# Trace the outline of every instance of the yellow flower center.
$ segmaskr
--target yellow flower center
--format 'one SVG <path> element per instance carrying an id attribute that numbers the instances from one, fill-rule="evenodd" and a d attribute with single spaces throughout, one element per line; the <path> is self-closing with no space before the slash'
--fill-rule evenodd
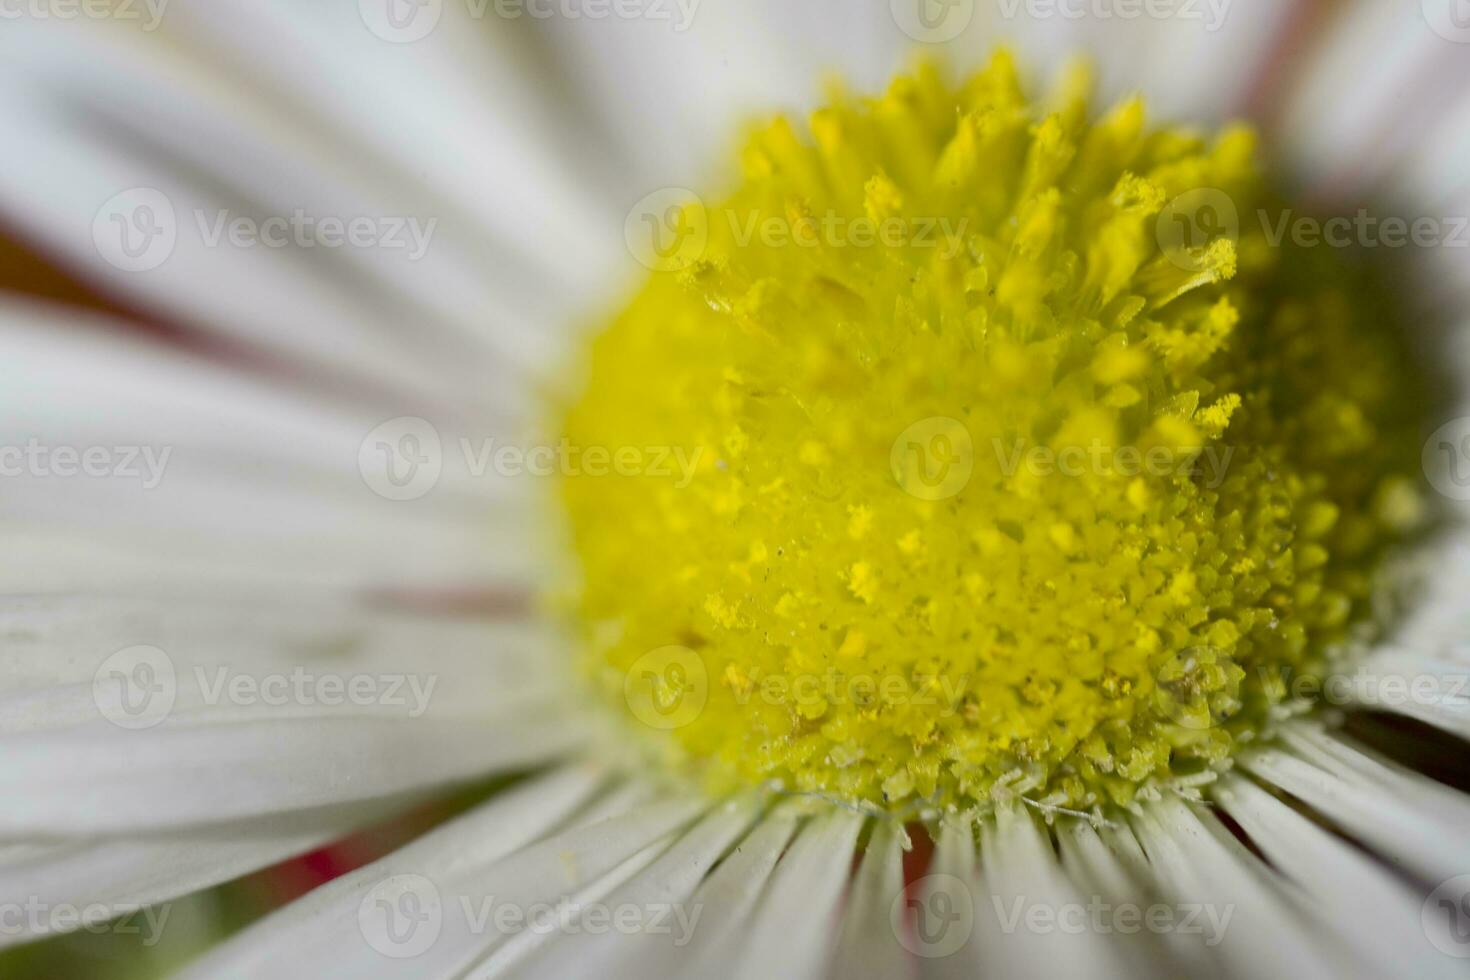
<path id="1" fill-rule="evenodd" d="M 1245 127 L 1207 139 L 1184 129 L 1150 129 L 1137 99 L 1090 120 L 1086 72 L 1070 73 L 1049 108 L 1029 103 L 1006 54 L 957 87 L 928 65 L 872 99 L 837 94 L 810 118 L 809 133 L 781 117 L 748 137 L 739 185 L 722 203 L 663 216 L 660 268 L 591 346 L 586 389 L 564 415 L 571 444 L 601 448 L 609 464 L 563 482 L 582 579 L 576 601 L 590 674 L 621 712 L 718 789 L 762 782 L 900 811 L 928 805 L 985 808 L 1003 796 L 1091 812 L 1132 803 L 1140 794 L 1207 783 L 1241 741 L 1258 735 L 1297 678 L 1319 673 L 1365 603 L 1374 556 L 1415 515 L 1413 413 L 1402 405 L 1407 361 L 1380 329 L 1377 293 L 1360 294 L 1338 257 L 1272 246 L 1255 218 L 1268 201 Z"/>

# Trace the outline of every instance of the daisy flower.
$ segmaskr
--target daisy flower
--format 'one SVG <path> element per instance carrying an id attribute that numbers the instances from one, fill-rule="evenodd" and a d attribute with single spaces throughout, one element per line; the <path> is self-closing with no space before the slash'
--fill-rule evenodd
<path id="1" fill-rule="evenodd" d="M 241 930 L 184 969 L 195 977 L 1346 975 L 1458 976 L 1470 951 L 1466 554 L 1460 506 L 1470 495 L 1470 418 L 1456 410 L 1464 391 L 1470 18 L 1456 0 L 1339 3 L 1236 0 L 808 0 L 376 0 L 50 3 L 0 3 L 0 111 L 10 150 L 0 174 L 0 215 L 34 250 L 105 298 L 101 312 L 11 294 L 0 313 L 4 594 L 0 615 L 0 945 L 131 922 L 157 939 L 175 902 L 472 786 L 484 802 Z"/>

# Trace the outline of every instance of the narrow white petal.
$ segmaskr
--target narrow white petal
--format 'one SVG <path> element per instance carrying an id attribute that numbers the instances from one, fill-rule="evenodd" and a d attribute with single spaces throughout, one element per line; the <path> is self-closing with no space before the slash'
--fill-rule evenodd
<path id="1" fill-rule="evenodd" d="M 1470 844 L 1461 831 L 1470 819 L 1470 801 L 1451 789 L 1394 764 L 1375 759 L 1350 744 L 1307 724 L 1293 726 L 1285 735 L 1284 746 L 1248 756 L 1242 763 L 1253 774 L 1303 801 L 1384 856 L 1429 881 L 1439 881 L 1470 868 Z"/>
<path id="2" fill-rule="evenodd" d="M 913 958 L 902 946 L 894 930 L 892 908 L 904 889 L 903 846 L 905 839 L 901 826 L 891 821 L 879 819 L 876 823 L 859 868 L 854 878 L 849 899 L 843 915 L 837 950 L 827 974 L 829 980 L 862 975 L 898 978 L 915 973 Z"/>
<path id="3" fill-rule="evenodd" d="M 575 749 L 585 737 L 554 673 L 563 656 L 554 632 L 531 625 L 369 612 L 346 604 L 206 604 L 132 599 L 40 598 L 0 600 L 0 628 L 7 639 L 0 690 L 0 791 L 10 802 L 0 813 L 0 836 L 105 833 L 218 821 L 395 795 L 545 761 Z"/>
<path id="4" fill-rule="evenodd" d="M 461 407 L 491 404 L 515 384 L 515 369 L 541 368 L 564 352 L 570 318 L 621 253 L 621 216 L 589 192 L 592 154 L 547 139 L 548 120 L 560 120 L 520 59 L 504 57 L 513 40 L 498 17 L 486 25 L 445 24 L 421 44 L 400 47 L 372 35 L 354 4 L 332 4 L 303 15 L 286 4 L 237 2 L 220 9 L 170 8 L 161 31 L 109 30 L 81 22 L 12 21 L 0 60 L 0 120 L 29 150 L 0 176 L 0 198 L 17 221 L 83 273 L 197 328 L 355 379 L 442 405 L 448 392 Z M 174 228 L 173 244 L 142 268 L 131 267 L 96 237 L 114 235 L 112 201 L 136 187 L 161 194 L 152 216 Z M 323 219 L 380 221 L 367 245 L 315 237 Z M 231 227 L 240 219 L 260 228 L 270 218 L 277 229 L 237 242 Z M 464 5 L 448 4 L 449 20 L 463 19 Z M 282 42 L 297 48 L 290 58 L 278 55 Z M 299 232 L 298 213 L 312 224 Z"/>
<path id="5" fill-rule="evenodd" d="M 1127 825 L 1114 826 L 1106 836 L 1086 821 L 1070 820 L 1057 826 L 1057 834 L 1063 863 L 1072 879 L 1084 894 L 1098 897 L 1112 909 L 1131 907 L 1146 908 L 1161 899 L 1144 855 Z M 1144 929 L 1129 933 L 1116 930 L 1113 938 L 1118 954 L 1126 959 L 1130 972 L 1136 976 L 1208 975 L 1211 966 L 1210 951 L 1198 936 L 1172 931 L 1161 934 Z"/>
<path id="6" fill-rule="evenodd" d="M 469 973 L 470 977 L 514 976 L 523 977 L 611 975 L 623 964 L 632 966 L 645 946 L 662 945 L 677 948 L 688 944 L 699 929 L 705 909 L 690 900 L 710 869 L 750 825 L 754 809 L 749 801 L 717 807 L 651 863 L 619 887 L 596 900 L 595 908 L 586 908 L 564 928 L 550 935 L 537 952 L 517 958 L 507 946 Z"/>
<path id="7" fill-rule="evenodd" d="M 334 953 L 362 958 L 370 971 L 386 960 L 373 960 L 371 950 L 364 952 L 365 937 L 358 911 L 371 906 L 375 889 L 392 877 L 413 875 L 436 883 L 465 868 L 485 869 L 555 833 L 604 781 L 606 775 L 592 768 L 567 767 L 501 793 L 485 804 L 379 860 L 320 887 L 215 948 L 186 972 L 187 978 L 300 976 L 305 962 L 333 963 Z"/>
<path id="8" fill-rule="evenodd" d="M 977 930 L 975 941 L 982 968 L 987 974 L 1035 977 L 1062 975 L 1108 977 L 1121 973 L 1121 960 L 1112 945 L 1110 933 L 1098 930 L 1085 916 L 1088 900 L 1065 875 L 1049 840 L 1029 812 L 1017 807 L 999 809 L 994 820 L 983 824 L 980 850 L 981 870 L 992 908 L 979 913 L 980 924 L 1000 925 L 1000 906 L 1013 910 L 1019 902 L 1029 916 L 1031 907 L 1047 910 L 1057 918 L 1055 931 L 1034 931 L 1026 927 Z"/>
<path id="9" fill-rule="evenodd" d="M 1397 974 L 1421 977 L 1446 977 L 1462 975 L 1457 964 L 1427 942 L 1420 918 L 1422 898 L 1365 856 L 1243 777 L 1230 776 L 1216 790 L 1215 797 L 1277 868 L 1303 890 L 1344 944 L 1358 949 L 1373 960 L 1383 975 Z"/>
<path id="10" fill-rule="evenodd" d="M 1223 936 L 1212 949 L 1222 972 L 1232 976 L 1285 975 L 1324 978 L 1365 975 L 1334 939 L 1327 924 L 1271 876 L 1265 867 L 1212 820 L 1210 827 L 1187 805 L 1173 799 L 1147 806 L 1134 822 L 1141 842 L 1148 855 L 1161 893 L 1176 908 L 1200 905 L 1214 936 Z"/>
<path id="11" fill-rule="evenodd" d="M 545 480 L 498 476 L 492 466 L 478 473 L 460 438 L 477 450 L 485 439 L 510 440 L 515 432 L 488 419 L 478 432 L 440 422 L 422 443 L 424 494 L 416 499 L 387 499 L 393 493 L 384 446 L 396 446 L 397 431 L 382 428 L 386 414 L 305 395 L 83 320 L 60 329 L 53 308 L 26 306 L 0 308 L 0 338 L 7 351 L 0 370 L 0 456 L 6 489 L 3 525 L 8 539 L 16 528 L 44 555 L 49 539 L 72 543 L 39 571 L 76 591 L 130 568 L 105 562 L 94 568 L 83 540 L 106 556 L 131 549 L 154 558 L 144 566 L 169 583 L 189 581 L 167 567 L 178 559 L 186 573 L 211 559 L 229 582 L 252 570 L 259 589 L 273 579 L 285 586 L 303 583 L 389 588 L 487 584 L 531 577 L 537 531 L 530 509 L 545 493 Z M 11 560 L 0 574 L 13 591 L 37 591 L 30 569 Z M 59 563 L 80 557 L 69 582 Z M 149 575 L 130 585 L 146 589 Z"/>
<path id="12" fill-rule="evenodd" d="M 563 72 L 576 81 L 617 138 L 637 177 L 626 193 L 625 208 L 657 188 L 705 180 L 728 150 L 743 117 L 810 105 L 819 94 L 823 74 L 834 69 L 860 89 L 880 88 L 914 42 L 898 29 L 886 3 L 857 5 L 836 0 L 811 0 L 795 5 L 777 0 L 707 0 L 697 3 L 668 3 L 669 18 L 558 19 L 545 26 Z"/>
<path id="13" fill-rule="evenodd" d="M 304 852 L 341 836 L 379 815 L 374 809 L 355 806 L 247 820 L 170 833 L 162 832 L 130 837 L 110 837 L 0 846 L 0 906 L 23 910 L 33 908 L 43 913 L 58 909 L 95 910 L 101 920 L 131 913 L 136 925 L 166 930 L 169 901 Z M 19 918 L 20 931 L 0 930 L 0 946 L 27 941 L 52 932 L 80 928 L 83 922 L 69 922 L 60 930 L 54 916 L 43 914 Z M 155 906 L 144 913 L 133 912 L 146 906 Z"/>
<path id="14" fill-rule="evenodd" d="M 1339 694 L 1343 700 L 1369 709 L 1388 711 L 1422 721 L 1463 738 L 1470 738 L 1470 664 L 1439 659 L 1435 656 L 1404 649 L 1379 648 L 1341 677 Z"/>
<path id="15" fill-rule="evenodd" d="M 1384 177 L 1403 161 L 1420 156 L 1422 135 L 1456 106 L 1470 81 L 1465 72 L 1462 43 L 1443 37 L 1431 27 L 1431 7 L 1446 16 L 1453 11 L 1455 0 L 1425 0 L 1413 3 L 1347 3 L 1328 34 L 1317 43 L 1300 69 L 1302 84 L 1287 102 L 1278 133 L 1286 153 L 1302 172 L 1312 176 L 1312 193 L 1353 205 L 1370 192 L 1383 190 Z"/>
<path id="16" fill-rule="evenodd" d="M 728 975 L 735 967 L 734 952 L 740 950 L 762 897 L 777 865 L 796 830 L 797 822 L 789 812 L 779 809 L 760 820 L 748 836 L 739 843 L 700 886 L 690 905 L 701 910 L 700 924 L 689 943 L 679 947 L 669 943 L 640 942 L 632 954 L 610 965 L 604 976 L 633 980 L 651 977 L 695 976 L 699 967 L 715 971 L 715 975 Z"/>

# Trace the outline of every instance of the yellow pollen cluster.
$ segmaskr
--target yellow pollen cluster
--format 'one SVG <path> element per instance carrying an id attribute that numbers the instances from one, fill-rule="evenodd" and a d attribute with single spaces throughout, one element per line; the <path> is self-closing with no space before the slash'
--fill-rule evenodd
<path id="1" fill-rule="evenodd" d="M 934 65 L 898 78 L 876 98 L 836 93 L 805 127 L 781 117 L 748 136 L 737 188 L 718 204 L 687 206 L 653 276 L 591 345 L 585 388 L 564 411 L 564 434 L 576 446 L 637 447 L 644 465 L 566 478 L 562 489 L 582 575 L 574 601 L 591 678 L 632 724 L 719 789 L 765 783 L 905 812 L 923 806 L 986 808 L 1002 796 L 1086 811 L 1130 806 L 1141 793 L 1207 782 L 1303 676 L 1316 674 L 1364 608 L 1374 559 L 1416 510 L 1405 475 L 1417 457 L 1404 354 L 1381 329 L 1380 293 L 1363 293 L 1335 256 L 1271 246 L 1253 220 L 1268 202 L 1249 129 L 1232 127 L 1215 137 L 1147 126 L 1141 101 L 1128 101 L 1093 120 L 1085 71 L 1070 73 L 1048 104 L 1028 102 L 1009 56 L 998 54 L 983 71 L 955 85 Z"/>

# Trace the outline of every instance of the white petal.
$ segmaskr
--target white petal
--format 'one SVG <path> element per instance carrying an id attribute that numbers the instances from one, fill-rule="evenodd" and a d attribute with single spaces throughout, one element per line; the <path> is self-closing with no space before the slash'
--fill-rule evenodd
<path id="1" fill-rule="evenodd" d="M 379 860 L 322 886 L 216 947 L 185 974 L 191 977 L 304 975 L 306 963 L 332 964 L 336 955 L 360 957 L 370 968 L 387 962 L 367 948 L 359 914 L 382 882 L 397 875 L 416 875 L 435 882 L 462 868 L 486 869 L 555 832 L 605 780 L 604 773 L 588 767 L 562 769 L 498 794 L 487 803 Z"/>
<path id="2" fill-rule="evenodd" d="M 1312 195 L 1355 205 L 1370 191 L 1382 189 L 1383 178 L 1402 162 L 1421 157 L 1423 136 L 1450 122 L 1470 84 L 1463 55 L 1464 45 L 1442 37 L 1430 26 L 1429 7 L 1451 11 L 1456 0 L 1426 0 L 1422 3 L 1384 3 L 1359 1 L 1348 5 L 1301 67 L 1302 84 L 1287 102 L 1279 131 L 1285 150 L 1304 174 L 1310 175 Z M 1429 197 L 1441 196 L 1449 189 L 1442 186 Z"/>
<path id="3" fill-rule="evenodd" d="M 1186 15 L 1155 19 L 1067 15 L 1057 4 L 960 3 L 931 9 L 942 13 L 936 33 L 918 38 L 904 32 L 918 26 L 898 10 L 919 0 L 854 5 L 837 0 L 810 0 L 795 7 L 779 0 L 704 0 L 685 25 L 671 4 L 669 18 L 558 19 L 547 27 L 567 73 L 578 81 L 623 141 L 640 181 L 626 193 L 625 205 L 662 186 L 701 184 L 730 150 L 740 119 L 814 106 L 825 77 L 836 74 L 858 92 L 878 91 L 917 54 L 946 56 L 961 73 L 980 67 L 1000 43 L 1017 47 L 1025 68 L 1042 82 L 1067 59 L 1085 55 L 1098 62 L 1103 97 L 1112 99 L 1141 88 L 1162 116 L 1210 123 L 1242 110 L 1249 85 L 1299 4 L 1277 0 L 1237 0 L 1229 4 L 1185 4 Z"/>
<path id="4" fill-rule="evenodd" d="M 759 821 L 756 826 L 700 886 L 689 904 L 701 910 L 700 924 L 690 943 L 679 947 L 669 943 L 640 942 L 630 954 L 608 965 L 607 977 L 630 980 L 652 977 L 693 976 L 697 964 L 716 970 L 716 975 L 729 973 L 737 965 L 731 956 L 721 961 L 712 951 L 740 949 L 759 904 L 760 898 L 796 828 L 796 820 L 789 812 L 779 809 Z"/>
<path id="5" fill-rule="evenodd" d="M 1463 662 L 1443 660 L 1419 652 L 1385 647 L 1378 649 L 1345 674 L 1341 681 L 1342 690 L 1331 692 L 1366 708 L 1387 711 L 1419 720 L 1464 738 L 1470 738 L 1470 666 Z"/>
<path id="6" fill-rule="evenodd" d="M 906 838 L 901 827 L 892 820 L 877 820 L 859 869 L 854 878 L 847 906 L 844 910 L 837 950 L 827 974 L 831 980 L 854 976 L 901 977 L 913 971 L 912 957 L 902 946 L 893 928 L 892 907 L 904 888 L 903 847 Z"/>
<path id="7" fill-rule="evenodd" d="M 1246 757 L 1242 763 L 1252 774 L 1298 798 L 1385 857 L 1427 880 L 1439 881 L 1470 868 L 1470 841 L 1466 841 L 1461 830 L 1470 819 L 1470 800 L 1446 787 L 1396 765 L 1378 760 L 1346 742 L 1307 724 L 1298 724 L 1285 731 L 1283 748 L 1266 750 Z"/>
<path id="8" fill-rule="evenodd" d="M 515 391 L 515 369 L 540 368 L 564 351 L 568 320 L 620 253 L 621 214 L 587 197 L 585 167 L 564 162 L 596 159 L 537 138 L 545 112 L 524 72 L 508 67 L 506 31 L 477 32 L 487 50 L 446 24 L 423 44 L 408 49 L 372 37 L 352 4 L 334 4 L 304 16 L 285 4 L 236 3 L 206 15 L 186 9 L 169 10 L 162 32 L 102 29 L 82 22 L 12 21 L 0 60 L 0 120 L 27 149 L 0 177 L 0 199 L 26 228 L 88 276 L 185 322 L 235 341 L 418 399 L 420 408 L 488 404 Z M 382 245 L 330 246 L 281 230 L 285 243 L 238 245 L 217 233 L 226 221 L 413 219 Z M 170 249 L 158 238 L 156 261 L 133 269 L 94 235 L 120 235 L 107 204 L 130 188 L 151 188 L 162 196 L 152 215 L 175 232 Z M 297 47 L 293 57 L 279 57 L 280 44 Z"/>
<path id="9" fill-rule="evenodd" d="M 1460 976 L 1457 964 L 1427 942 L 1420 918 L 1422 898 L 1352 847 L 1327 832 L 1246 779 L 1231 776 L 1213 794 L 1275 866 L 1303 890 L 1343 942 L 1375 960 L 1381 975 Z"/>
<path id="10" fill-rule="evenodd" d="M 103 833 L 217 821 L 390 796 L 545 761 L 574 749 L 586 737 L 551 674 L 563 656 L 555 636 L 538 627 L 381 614 L 334 606 L 207 606 L 135 600 L 11 599 L 3 605 L 6 679 L 0 686 L 0 791 L 10 802 L 0 813 L 0 836 Z"/>
<path id="11" fill-rule="evenodd" d="M 523 977 L 610 975 L 622 964 L 632 966 L 643 947 L 657 945 L 678 947 L 688 943 L 698 929 L 704 909 L 689 901 L 709 870 L 749 826 L 753 815 L 750 800 L 715 808 L 648 866 L 609 894 L 595 899 L 600 922 L 586 912 L 569 920 L 568 926 L 547 936 L 538 951 L 517 958 L 509 948 L 516 940 L 532 937 L 526 932 L 473 970 L 468 977 L 516 976 Z M 638 914 L 628 925 L 619 925 L 620 918 L 634 911 Z"/>
<path id="12" fill-rule="evenodd" d="M 236 976 L 269 976 L 284 968 L 320 977 L 402 976 L 415 978 L 458 977 L 496 945 L 530 925 L 539 908 L 555 907 L 561 900 L 570 901 L 649 846 L 654 845 L 698 815 L 702 804 L 694 800 L 663 801 L 578 829 L 549 837 L 488 865 L 460 861 L 438 874 L 417 869 L 386 875 L 375 867 L 367 899 L 347 907 L 336 901 L 326 913 L 331 928 L 314 934 L 307 946 L 271 947 Z M 420 921 L 431 931 L 406 941 L 385 917 L 380 923 L 361 911 L 380 899 L 391 901 L 406 887 L 438 899 L 439 914 L 427 909 L 430 919 Z M 524 917 L 519 924 L 495 917 L 500 909 L 514 910 Z M 421 951 L 411 944 L 416 940 L 425 944 Z"/>
<path id="13" fill-rule="evenodd" d="M 990 894 L 979 893 L 993 907 L 977 911 L 978 922 L 985 924 L 973 940 L 983 969 L 987 974 L 1036 977 L 1062 975 L 1107 977 L 1120 974 L 1122 964 L 1108 934 L 1087 927 L 1075 932 L 1071 923 L 1054 933 L 1033 932 L 1023 927 L 1007 933 L 1000 925 L 1002 906 L 1012 915 L 1018 903 L 1027 908 L 1034 906 L 1052 910 L 1084 909 L 1088 900 L 1065 875 L 1048 838 L 1029 812 L 1016 807 L 998 809 L 995 820 L 983 824 L 980 850 L 982 879 Z"/>
<path id="14" fill-rule="evenodd" d="M 1169 800 L 1145 807 L 1134 826 L 1148 855 L 1161 894 L 1176 908 L 1201 904 L 1213 930 L 1224 937 L 1213 949 L 1223 973 L 1232 976 L 1265 976 L 1284 975 L 1325 978 L 1362 975 L 1329 932 L 1324 922 L 1284 889 L 1251 854 L 1212 820 L 1209 827 L 1186 804 Z"/>
<path id="15" fill-rule="evenodd" d="M 44 556 L 48 542 L 63 543 L 54 561 L 43 558 L 38 575 L 10 560 L 0 576 L 15 591 L 61 586 L 71 590 L 108 585 L 145 587 L 153 577 L 185 589 L 200 566 L 213 562 L 227 584 L 253 577 L 254 588 L 278 591 L 308 583 L 379 588 L 487 585 L 531 576 L 537 521 L 528 518 L 529 508 L 545 495 L 545 480 L 496 476 L 493 466 L 476 476 L 474 455 L 462 451 L 461 437 L 477 448 L 485 438 L 512 439 L 514 427 L 486 421 L 478 432 L 442 426 L 421 438 L 423 497 L 395 500 L 387 469 L 401 426 L 380 427 L 386 415 L 291 393 L 281 387 L 121 333 L 95 329 L 92 321 L 58 323 L 50 307 L 0 307 L 0 339 L 7 354 L 0 366 L 0 452 L 6 488 L 0 524 Z M 134 550 L 154 560 L 92 562 L 78 538 L 92 541 L 104 557 Z M 79 558 L 69 579 L 57 563 Z M 132 582 L 115 576 L 146 571 Z"/>
<path id="16" fill-rule="evenodd" d="M 1072 879 L 1085 894 L 1098 896 L 1115 909 L 1130 905 L 1146 907 L 1161 899 L 1146 859 L 1131 830 L 1125 825 L 1115 825 L 1102 834 L 1089 823 L 1080 819 L 1058 824 L 1057 833 L 1062 861 Z M 1211 951 L 1195 936 L 1176 931 L 1157 933 L 1144 929 L 1132 934 L 1119 932 L 1112 937 L 1117 952 L 1127 960 L 1131 973 L 1143 975 L 1208 975 L 1211 967 Z"/>
<path id="17" fill-rule="evenodd" d="M 818 977 L 824 974 L 834 944 L 841 900 L 850 874 L 857 836 L 863 822 L 860 816 L 842 809 L 812 819 L 784 854 L 754 914 L 732 975 L 755 980 L 779 975 L 790 978 Z M 723 965 L 715 960 L 708 965 L 711 971 Z"/>
<path id="18" fill-rule="evenodd" d="M 378 815 L 374 810 L 356 806 L 249 820 L 167 833 L 0 846 L 0 905 L 13 908 L 97 910 L 100 921 L 131 913 L 146 906 L 157 906 L 134 918 L 165 930 L 170 909 L 163 903 L 294 856 L 347 833 Z M 71 922 L 62 930 L 52 915 L 22 916 L 19 931 L 0 930 L 0 946 L 82 927 L 83 922 Z"/>
<path id="19" fill-rule="evenodd" d="M 810 104 L 823 73 L 834 68 L 861 88 L 879 87 L 902 62 L 904 52 L 913 42 L 898 30 L 885 3 L 856 6 L 839 0 L 812 0 L 796 5 L 775 0 L 708 0 L 692 3 L 662 5 L 670 18 L 559 18 L 546 27 L 563 72 L 577 83 L 618 139 L 637 176 L 619 203 L 625 208 L 658 187 L 707 181 L 739 132 L 736 123 L 754 111 L 763 114 Z"/>

